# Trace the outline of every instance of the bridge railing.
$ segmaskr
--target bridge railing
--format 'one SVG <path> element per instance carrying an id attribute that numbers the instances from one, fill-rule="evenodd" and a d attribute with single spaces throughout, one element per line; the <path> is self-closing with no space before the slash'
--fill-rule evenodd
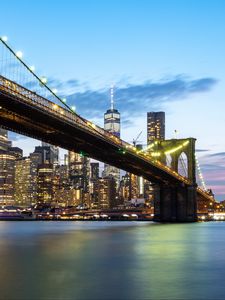
<path id="1" fill-rule="evenodd" d="M 144 152 L 140 152 L 135 147 L 119 138 L 111 133 L 83 118 L 77 114 L 66 109 L 27 89 L 21 86 L 14 82 L 9 80 L 2 76 L 0 76 L 0 90 L 7 93 L 10 93 L 10 95 L 18 97 L 20 100 L 24 101 L 30 105 L 34 105 L 34 103 L 39 107 L 46 110 L 55 116 L 59 117 L 65 121 L 76 125 L 101 137 L 108 140 L 111 143 L 115 145 L 120 149 L 121 147 L 121 152 L 124 153 L 128 152 L 147 161 L 173 176 L 187 184 L 190 184 L 190 182 L 187 178 L 182 176 L 170 168 L 154 158 L 151 157 Z"/>

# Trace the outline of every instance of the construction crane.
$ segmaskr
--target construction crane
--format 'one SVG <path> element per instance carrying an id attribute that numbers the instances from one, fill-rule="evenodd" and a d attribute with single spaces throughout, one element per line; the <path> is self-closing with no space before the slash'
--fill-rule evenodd
<path id="1" fill-rule="evenodd" d="M 129 201 L 131 201 L 132 195 L 132 184 L 131 180 L 132 178 L 131 173 L 129 173 Z M 135 139 L 133 139 L 132 143 L 133 141 L 133 145 L 135 148 L 138 141 L 138 138 L 141 136 L 142 132 L 141 130 Z"/>
<path id="2" fill-rule="evenodd" d="M 138 143 L 138 138 L 141 136 L 142 132 L 141 130 L 140 132 L 137 136 L 136 139 L 133 139 L 133 144 L 135 148 L 136 146 L 137 141 Z"/>

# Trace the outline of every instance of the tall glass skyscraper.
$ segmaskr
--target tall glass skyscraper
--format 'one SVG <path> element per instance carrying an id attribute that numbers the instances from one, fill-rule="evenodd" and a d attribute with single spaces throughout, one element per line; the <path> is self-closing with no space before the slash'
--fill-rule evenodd
<path id="1" fill-rule="evenodd" d="M 165 112 L 148 112 L 147 115 L 147 143 L 149 144 L 155 141 L 156 140 L 164 140 L 165 138 Z"/>
<path id="2" fill-rule="evenodd" d="M 0 205 L 13 205 L 14 203 L 14 188 L 15 166 L 15 158 L 14 154 L 10 152 L 11 143 L 8 139 L 8 132 L 0 127 Z"/>
<path id="3" fill-rule="evenodd" d="M 118 137 L 120 137 L 120 114 L 118 110 L 114 108 L 114 87 L 112 86 L 110 90 L 110 103 L 111 101 L 110 109 L 108 109 L 104 115 L 104 129 L 109 132 L 117 136 Z M 114 167 L 107 164 L 105 164 L 104 167 L 103 177 L 110 177 L 110 176 L 114 177 L 118 190 L 120 179 L 120 171 L 119 169 Z"/>
<path id="4" fill-rule="evenodd" d="M 111 104 L 110 109 L 108 109 L 104 115 L 104 129 L 113 134 L 119 137 L 120 137 L 120 114 L 118 110 L 114 108 L 114 90 L 113 85 L 110 90 L 110 99 Z"/>

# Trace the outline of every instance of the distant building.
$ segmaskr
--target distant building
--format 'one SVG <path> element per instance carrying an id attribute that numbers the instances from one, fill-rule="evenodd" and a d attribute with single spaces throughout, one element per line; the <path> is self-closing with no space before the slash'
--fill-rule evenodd
<path id="1" fill-rule="evenodd" d="M 27 206 L 31 205 L 32 201 L 32 187 L 33 183 L 31 173 L 31 159 L 28 157 L 22 157 L 24 158 L 20 158 L 15 161 L 15 201 L 16 205 L 23 206 Z"/>
<path id="2" fill-rule="evenodd" d="M 58 166 L 59 160 L 59 147 L 52 145 L 48 143 L 42 142 L 42 147 L 49 147 L 50 156 L 52 161 L 49 162 L 53 164 L 53 166 L 54 168 L 57 164 Z"/>
<path id="3" fill-rule="evenodd" d="M 15 177 L 15 160 L 16 160 L 15 156 L 8 151 L 0 150 L 0 205 L 14 205 L 15 203 L 14 195 L 15 193 L 14 185 Z"/>
<path id="4" fill-rule="evenodd" d="M 52 202 L 53 198 L 53 165 L 51 164 L 42 164 L 38 166 L 37 183 L 37 199 L 38 203 L 45 203 L 49 204 Z"/>
<path id="5" fill-rule="evenodd" d="M 97 162 L 91 162 L 90 165 L 90 179 L 93 180 L 98 180 L 99 176 L 99 163 Z"/>
<path id="6" fill-rule="evenodd" d="M 99 178 L 98 183 L 98 207 L 101 209 L 105 209 L 112 208 L 116 206 L 116 183 L 114 178 L 112 177 L 107 177 L 105 178 Z"/>
<path id="7" fill-rule="evenodd" d="M 42 145 L 43 146 L 36 146 L 35 149 L 34 153 L 40 153 L 41 155 L 41 164 L 52 164 L 54 168 L 57 164 L 58 166 L 58 161 L 59 151 L 58 147 L 53 146 L 49 144 L 43 142 Z"/>
<path id="8" fill-rule="evenodd" d="M 19 159 L 23 157 L 23 150 L 17 147 L 10 147 L 9 150 L 10 153 L 14 155 L 16 159 Z"/>
<path id="9" fill-rule="evenodd" d="M 68 169 L 68 165 L 60 165 L 56 166 L 54 173 L 55 176 L 59 178 L 59 188 L 68 186 L 69 184 Z"/>
<path id="10" fill-rule="evenodd" d="M 69 177 L 71 184 L 71 188 L 77 190 L 77 195 L 80 201 L 80 203 L 84 203 L 89 202 L 89 187 L 90 167 L 90 160 L 88 157 L 84 156 L 81 154 L 70 151 L 69 152 L 68 162 L 69 168 Z"/>
<path id="11" fill-rule="evenodd" d="M 119 192 L 119 196 L 122 201 L 128 201 L 130 197 L 130 176 L 128 172 L 125 172 L 127 173 L 123 176 L 122 177 L 120 184 Z"/>
<path id="12" fill-rule="evenodd" d="M 120 114 L 118 110 L 114 108 L 114 91 L 112 86 L 110 92 L 111 101 L 111 105 L 110 109 L 108 109 L 104 115 L 104 129 L 109 132 L 118 137 L 120 137 Z M 105 164 L 104 166 L 103 177 L 107 177 L 112 176 L 115 178 L 116 182 L 117 189 L 119 188 L 120 176 L 120 171 L 118 168 Z"/>
<path id="13" fill-rule="evenodd" d="M 94 162 L 90 163 L 90 186 L 89 190 L 90 196 L 91 207 L 94 208 L 98 208 L 98 194 L 99 176 L 99 163 L 97 162 Z"/>
<path id="14" fill-rule="evenodd" d="M 155 141 L 156 140 L 164 140 L 165 138 L 165 112 L 148 112 L 147 115 L 147 143 L 149 144 Z"/>
<path id="15" fill-rule="evenodd" d="M 37 194 L 38 186 L 37 182 L 38 174 L 38 167 L 41 163 L 42 160 L 41 155 L 40 153 L 34 153 L 36 152 L 32 153 L 31 153 L 29 157 L 30 159 L 30 166 L 31 184 L 32 182 L 30 191 L 31 195 L 31 200 L 32 204 L 36 204 L 37 202 Z"/>
<path id="16" fill-rule="evenodd" d="M 19 148 L 15 148 L 11 147 L 12 143 L 8 140 L 8 132 L 0 127 L 0 205 L 14 205 L 15 203 L 15 162 L 16 158 L 22 156 L 22 150 Z"/>

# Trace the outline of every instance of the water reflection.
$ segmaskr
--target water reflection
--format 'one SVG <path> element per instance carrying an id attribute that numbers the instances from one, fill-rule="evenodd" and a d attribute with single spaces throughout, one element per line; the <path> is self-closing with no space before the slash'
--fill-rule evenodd
<path id="1" fill-rule="evenodd" d="M 30 222 L 0 222 L 0 277 L 1 293 L 0 299 L 126 299 L 225 299 L 225 291 L 223 280 L 225 265 L 224 251 L 225 223 L 171 224 L 167 225 L 139 222 Z"/>

